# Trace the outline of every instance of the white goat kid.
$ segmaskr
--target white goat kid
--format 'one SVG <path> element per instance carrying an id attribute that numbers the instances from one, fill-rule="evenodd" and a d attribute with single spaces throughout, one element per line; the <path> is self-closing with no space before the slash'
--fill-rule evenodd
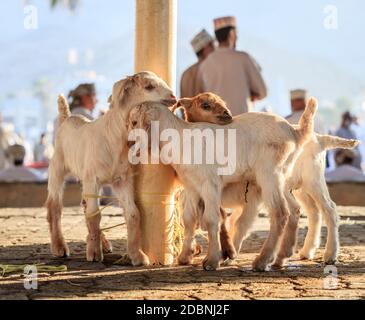
<path id="1" fill-rule="evenodd" d="M 189 203 L 197 204 L 201 198 L 204 203 L 203 223 L 207 226 L 209 243 L 207 257 L 203 260 L 203 265 L 206 270 L 213 270 L 218 269 L 222 255 L 219 237 L 219 228 L 221 197 L 223 188 L 230 183 L 241 182 L 248 180 L 256 180 L 261 189 L 263 200 L 271 215 L 271 223 L 270 232 L 259 256 L 254 260 L 253 267 L 257 270 L 265 270 L 268 264 L 272 262 L 275 255 L 277 244 L 289 216 L 287 200 L 291 197 L 285 185 L 286 172 L 290 170 L 302 148 L 303 144 L 309 140 L 313 133 L 313 118 L 317 108 L 317 103 L 315 99 L 311 99 L 301 119 L 299 128 L 294 128 L 285 120 L 277 116 L 261 113 L 248 113 L 235 118 L 231 124 L 224 126 L 205 123 L 188 123 L 179 119 L 164 107 L 156 103 L 145 103 L 131 110 L 129 118 L 128 132 L 134 129 L 143 129 L 150 133 L 151 121 L 159 121 L 159 133 L 167 129 L 174 129 L 178 131 L 181 147 L 183 143 L 183 130 L 187 129 L 204 130 L 208 128 L 213 130 L 220 129 L 227 130 L 233 128 L 236 132 L 236 167 L 233 174 L 220 176 L 218 174 L 219 165 L 215 164 L 184 164 L 182 159 L 171 164 L 176 171 L 184 186 Z M 184 217 L 185 237 L 182 253 L 179 258 L 179 263 L 190 263 L 194 250 L 192 246 L 194 231 L 199 220 L 195 212 L 189 211 L 194 209 L 194 205 L 185 207 Z M 290 200 L 290 206 L 298 207 L 294 200 Z M 159 147 L 162 148 L 168 143 L 160 141 Z M 206 157 L 206 151 L 202 150 L 204 160 Z M 225 134 L 225 146 L 229 143 Z M 168 159 L 160 159 L 164 162 Z"/>
<path id="2" fill-rule="evenodd" d="M 300 155 L 295 164 L 288 183 L 291 187 L 294 195 L 297 200 L 304 209 L 308 217 L 308 231 L 306 236 L 304 245 L 300 252 L 301 259 L 313 259 L 315 253 L 320 243 L 320 233 L 322 216 L 324 217 L 328 230 L 324 258 L 325 264 L 333 264 L 337 259 L 339 248 L 338 223 L 338 217 L 335 203 L 331 200 L 325 180 L 325 155 L 327 150 L 338 148 L 351 149 L 357 146 L 359 142 L 356 140 L 349 140 L 327 135 L 323 135 L 315 134 L 309 142 L 304 145 L 302 154 Z M 232 221 L 232 228 L 230 233 L 233 234 L 233 241 L 237 252 L 239 252 L 243 241 L 248 235 L 262 203 L 261 198 L 261 191 L 254 182 L 250 182 L 246 195 L 242 190 L 246 187 L 242 184 L 233 184 L 226 187 L 223 192 L 222 202 L 222 206 L 233 208 Z M 289 258 L 293 253 L 295 247 L 299 216 L 293 215 L 290 220 L 281 243 L 281 247 L 276 261 L 274 267 L 281 267 L 284 263 L 286 258 Z"/>
<path id="3" fill-rule="evenodd" d="M 50 229 L 52 254 L 59 257 L 68 256 L 70 252 L 62 234 L 61 223 L 63 188 L 66 175 L 71 174 L 81 180 L 83 187 L 83 194 L 97 194 L 102 184 L 111 184 L 125 213 L 128 232 L 128 253 L 134 265 L 149 265 L 149 259 L 143 252 L 141 248 L 140 229 L 140 214 L 134 202 L 133 177 L 128 158 L 126 117 L 128 116 L 131 107 L 144 101 L 159 101 L 172 104 L 176 99 L 167 84 L 151 72 L 142 72 L 117 82 L 114 86 L 111 99 L 111 109 L 102 117 L 92 122 L 81 116 L 71 115 L 67 102 L 63 96 L 59 96 L 58 101 L 60 126 L 56 137 L 55 152 L 49 167 L 48 196 L 46 203 L 48 212 L 47 217 Z M 97 199 L 91 198 L 84 198 L 86 222 L 88 230 L 86 255 L 88 261 L 103 261 L 103 252 L 111 252 L 111 246 L 100 229 L 101 216 Z"/>

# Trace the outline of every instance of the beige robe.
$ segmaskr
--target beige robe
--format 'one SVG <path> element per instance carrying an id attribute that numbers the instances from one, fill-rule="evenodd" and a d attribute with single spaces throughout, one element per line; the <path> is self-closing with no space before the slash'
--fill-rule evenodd
<path id="1" fill-rule="evenodd" d="M 314 120 L 314 130 L 316 133 L 323 134 L 328 134 L 328 131 L 320 118 L 321 117 L 317 114 Z M 304 110 L 300 111 L 296 111 L 294 112 L 290 115 L 286 117 L 286 120 L 291 124 L 298 124 L 301 117 L 304 111 Z"/>
<path id="2" fill-rule="evenodd" d="M 180 87 L 180 96 L 183 98 L 187 97 L 188 98 L 194 97 L 200 93 L 202 93 L 198 83 L 197 80 L 197 73 L 201 62 L 197 62 L 197 63 L 188 68 L 183 74 L 181 78 Z"/>
<path id="3" fill-rule="evenodd" d="M 229 48 L 218 48 L 212 53 L 200 64 L 198 74 L 198 86 L 201 86 L 202 91 L 210 91 L 222 97 L 226 102 L 233 115 L 237 115 L 253 110 L 253 105 L 251 99 L 253 96 L 258 100 L 266 97 L 267 93 L 266 87 L 263 79 L 261 75 L 261 68 L 250 55 L 244 52 L 240 52 Z"/>

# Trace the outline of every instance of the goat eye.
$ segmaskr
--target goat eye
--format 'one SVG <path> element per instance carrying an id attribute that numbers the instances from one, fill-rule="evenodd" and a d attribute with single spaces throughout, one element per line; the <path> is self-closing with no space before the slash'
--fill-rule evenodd
<path id="1" fill-rule="evenodd" d="M 151 84 L 148 85 L 144 88 L 149 91 L 151 91 L 155 89 L 155 87 Z"/>
<path id="2" fill-rule="evenodd" d="M 203 109 L 206 110 L 210 110 L 211 108 L 209 104 L 210 103 L 203 103 L 202 106 Z"/>

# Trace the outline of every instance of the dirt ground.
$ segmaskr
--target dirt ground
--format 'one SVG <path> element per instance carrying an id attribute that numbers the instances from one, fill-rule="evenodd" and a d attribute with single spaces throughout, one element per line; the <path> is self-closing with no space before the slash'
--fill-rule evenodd
<path id="1" fill-rule="evenodd" d="M 355 207 L 340 207 L 341 222 L 340 231 L 342 248 L 337 269 L 338 274 L 334 289 L 328 289 L 328 275 L 321 260 L 326 230 L 322 228 L 322 246 L 317 255 L 315 261 L 299 261 L 297 253 L 284 270 L 261 273 L 253 272 L 250 267 L 252 261 L 257 254 L 267 234 L 269 219 L 262 214 L 256 223 L 254 232 L 245 243 L 236 266 L 222 267 L 219 271 L 209 272 L 203 271 L 201 265 L 202 257 L 195 258 L 196 265 L 185 267 L 178 266 L 166 267 L 134 268 L 127 266 L 112 265 L 126 251 L 126 230 L 125 226 L 107 231 L 108 238 L 112 240 L 115 253 L 106 255 L 104 263 L 88 263 L 85 258 L 85 249 L 86 229 L 83 216 L 79 208 L 66 208 L 63 220 L 63 231 L 72 251 L 69 259 L 56 259 L 50 255 L 48 230 L 44 208 L 28 209 L 0 209 L 0 264 L 21 264 L 44 263 L 54 265 L 67 265 L 68 271 L 56 273 L 38 273 L 38 289 L 24 289 L 24 275 L 17 274 L 0 277 L 0 299 L 197 299 L 365 299 L 365 208 Z M 119 214 L 119 210 L 111 208 L 103 214 L 102 225 L 108 226 L 120 223 L 122 219 Z M 306 220 L 303 216 L 300 223 L 300 239 L 299 244 L 301 247 L 306 231 Z"/>

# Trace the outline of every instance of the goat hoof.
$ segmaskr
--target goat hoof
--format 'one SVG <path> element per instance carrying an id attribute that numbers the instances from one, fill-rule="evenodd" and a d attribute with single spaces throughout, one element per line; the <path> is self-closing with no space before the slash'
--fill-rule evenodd
<path id="1" fill-rule="evenodd" d="M 178 258 L 178 264 L 181 265 L 191 265 L 193 261 L 193 256 L 189 255 L 186 255 L 180 254 Z"/>
<path id="2" fill-rule="evenodd" d="M 88 252 L 87 255 L 87 261 L 92 262 L 102 262 L 103 260 L 103 254 L 101 249 L 98 253 L 97 250 L 93 251 L 95 252 Z"/>
<path id="3" fill-rule="evenodd" d="M 337 261 L 338 260 L 326 260 L 325 263 L 325 265 L 335 265 Z"/>
<path id="4" fill-rule="evenodd" d="M 268 265 L 266 261 L 261 259 L 260 257 L 257 257 L 254 261 L 252 266 L 253 270 L 253 271 L 262 272 L 266 271 L 266 269 Z"/>
<path id="5" fill-rule="evenodd" d="M 325 264 L 328 265 L 335 265 L 337 261 L 337 259 L 335 258 L 327 258 L 329 259 L 325 259 Z"/>
<path id="6" fill-rule="evenodd" d="M 52 243 L 51 246 L 51 251 L 53 256 L 61 258 L 65 258 L 70 256 L 70 251 L 67 245 L 64 241 L 60 241 L 59 243 Z"/>
<path id="7" fill-rule="evenodd" d="M 234 247 L 228 247 L 223 249 L 222 248 L 222 253 L 223 259 L 224 261 L 228 259 L 234 260 L 236 257 L 237 256 L 236 251 Z"/>
<path id="8" fill-rule="evenodd" d="M 283 264 L 284 266 L 283 262 L 278 262 L 276 261 L 275 263 L 271 265 L 271 269 L 274 271 L 283 269 Z"/>
<path id="9" fill-rule="evenodd" d="M 311 260 L 308 256 L 303 254 L 299 254 L 300 260 Z"/>
<path id="10" fill-rule="evenodd" d="M 337 261 L 337 254 L 335 253 L 331 253 L 333 252 L 329 253 L 325 252 L 324 255 L 324 260 L 326 265 L 335 265 Z"/>
<path id="11" fill-rule="evenodd" d="M 132 258 L 131 256 L 131 262 L 133 266 L 149 266 L 150 264 L 150 262 L 148 256 L 140 250 L 139 250 L 138 254 L 134 257 Z"/>
<path id="12" fill-rule="evenodd" d="M 203 266 L 204 270 L 209 271 L 214 271 L 218 269 L 220 265 L 219 264 L 219 260 L 215 259 L 214 260 L 207 257 L 203 260 Z"/>
<path id="13" fill-rule="evenodd" d="M 271 269 L 274 270 L 278 270 L 282 269 L 285 263 L 285 257 L 279 256 L 278 256 L 275 261 L 271 266 Z"/>
<path id="14" fill-rule="evenodd" d="M 300 259 L 303 260 L 313 260 L 314 256 L 314 250 L 308 252 L 308 251 L 301 250 L 299 253 Z"/>
<path id="15" fill-rule="evenodd" d="M 102 262 L 103 260 L 103 251 L 100 239 L 100 237 L 94 237 L 88 236 L 87 241 L 87 246 L 86 255 L 87 261 L 92 262 Z"/>
<path id="16" fill-rule="evenodd" d="M 101 234 L 102 245 L 103 253 L 112 253 L 113 250 L 111 242 L 108 240 L 106 238 L 104 234 Z"/>
<path id="17" fill-rule="evenodd" d="M 108 254 L 113 252 L 112 246 L 111 244 L 106 246 L 105 247 L 103 243 L 103 252 L 104 254 Z"/>
<path id="18" fill-rule="evenodd" d="M 232 266 L 237 265 L 237 261 L 234 259 L 228 259 L 224 261 L 223 265 L 226 266 Z"/>
<path id="19" fill-rule="evenodd" d="M 228 234 L 228 232 L 225 227 L 225 226 L 222 225 L 222 229 L 220 235 L 220 240 L 222 251 L 222 256 L 223 260 L 229 259 L 227 258 L 233 259 L 235 258 L 237 254 L 234 246 L 233 243 Z M 223 228 L 224 226 L 224 230 Z"/>

